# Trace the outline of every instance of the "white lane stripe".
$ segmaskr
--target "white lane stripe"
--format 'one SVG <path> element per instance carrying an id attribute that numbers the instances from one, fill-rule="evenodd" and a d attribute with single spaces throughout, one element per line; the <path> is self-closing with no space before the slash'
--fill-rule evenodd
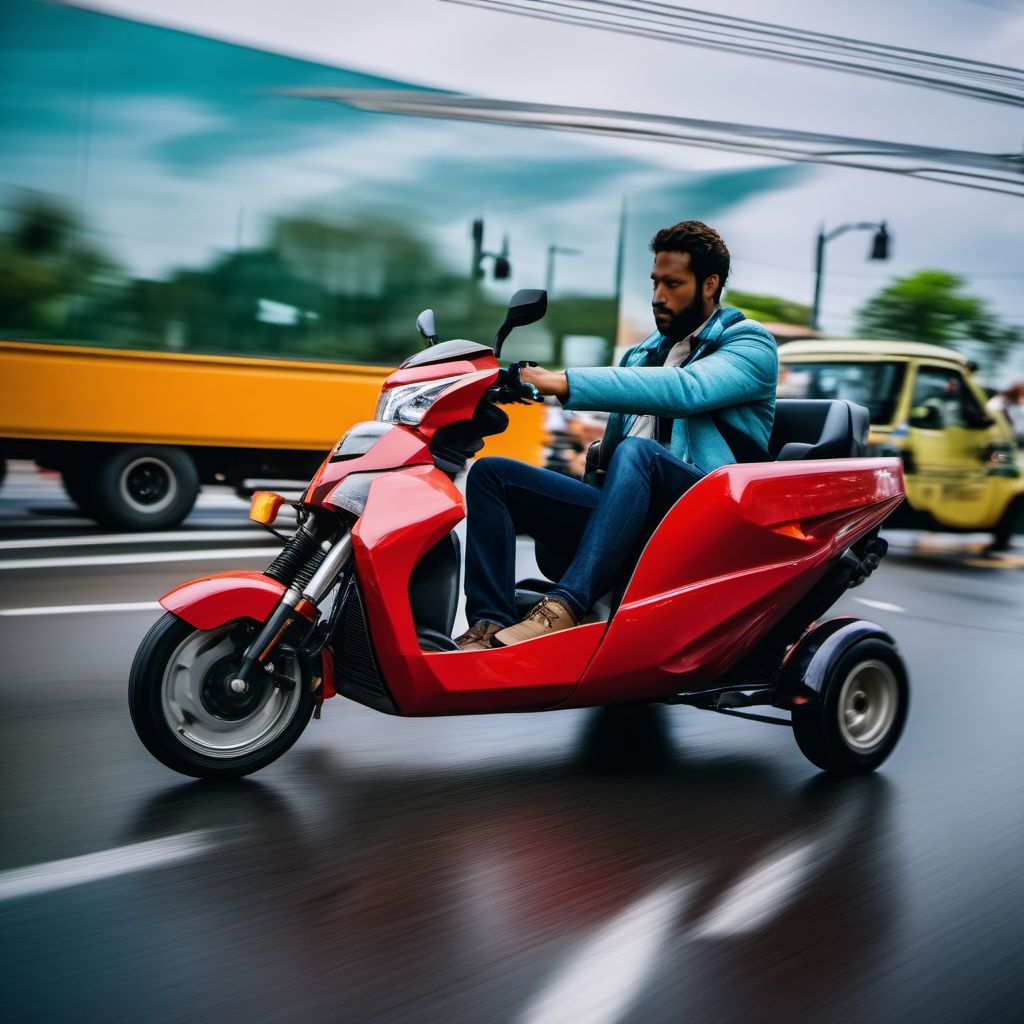
<path id="1" fill-rule="evenodd" d="M 36 895 L 129 873 L 163 866 L 194 857 L 215 847 L 210 830 L 201 830 L 176 836 L 148 841 L 90 854 L 7 871 L 0 873 L 0 901 Z"/>
<path id="2" fill-rule="evenodd" d="M 89 566 L 103 566 L 231 559 L 244 559 L 278 555 L 281 549 L 279 545 L 275 547 L 198 550 L 181 552 L 167 552 L 87 556 L 12 560 L 0 562 L 0 570 L 16 570 Z"/>
<path id="3" fill-rule="evenodd" d="M 130 603 L 52 606 L 45 606 L 9 609 L 0 609 L 0 617 L 13 617 L 103 612 L 126 612 L 160 610 L 162 606 L 157 602 L 138 602 Z"/>
<path id="4" fill-rule="evenodd" d="M 266 535 L 258 526 L 248 529 L 236 529 L 153 532 L 143 532 L 127 534 L 93 534 L 86 536 L 56 538 L 52 537 L 0 541 L 0 550 L 14 550 L 89 546 L 143 544 L 152 543 L 247 539 L 265 539 Z"/>
<path id="5" fill-rule="evenodd" d="M 906 609 L 898 605 L 882 601 L 858 597 L 853 599 L 867 606 L 878 610 L 894 612 L 905 612 Z"/>
<path id="6" fill-rule="evenodd" d="M 608 923 L 573 955 L 553 981 L 534 998 L 519 1019 L 521 1024 L 610 1024 L 628 1011 L 657 962 L 658 954 L 667 939 L 689 886 L 674 882 L 662 886 L 627 908 Z"/>
<path id="7" fill-rule="evenodd" d="M 813 842 L 800 847 L 785 850 L 768 861 L 757 864 L 736 882 L 706 915 L 695 930 L 696 936 L 702 938 L 716 938 L 750 932 L 760 928 L 780 912 L 797 893 L 809 871 L 818 844 Z"/>

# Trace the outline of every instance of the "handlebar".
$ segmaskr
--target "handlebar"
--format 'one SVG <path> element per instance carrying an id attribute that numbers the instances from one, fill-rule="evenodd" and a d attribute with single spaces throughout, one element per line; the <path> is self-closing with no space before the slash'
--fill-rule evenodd
<path id="1" fill-rule="evenodd" d="M 511 363 L 507 368 L 499 370 L 498 385 L 488 390 L 488 398 L 499 404 L 530 404 L 543 402 L 543 397 L 535 386 L 520 379 L 520 372 L 523 367 L 539 365 L 535 362 L 524 360 Z"/>

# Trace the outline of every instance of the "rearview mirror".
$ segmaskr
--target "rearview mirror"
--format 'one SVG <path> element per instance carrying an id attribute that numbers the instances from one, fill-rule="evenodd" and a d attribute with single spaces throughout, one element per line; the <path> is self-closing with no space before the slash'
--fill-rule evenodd
<path id="1" fill-rule="evenodd" d="M 944 425 L 942 413 L 935 405 L 927 405 L 923 404 L 913 408 L 910 413 L 909 420 L 909 426 L 926 429 L 942 429 Z"/>
<path id="2" fill-rule="evenodd" d="M 437 335 L 435 327 L 434 313 L 432 309 L 426 309 L 421 312 L 416 321 L 416 327 L 419 332 L 427 341 L 429 345 L 435 344 L 437 340 Z"/>
<path id="3" fill-rule="evenodd" d="M 496 333 L 493 344 L 495 355 L 499 357 L 503 342 L 512 329 L 539 321 L 545 315 L 547 308 L 547 291 L 538 289 L 520 289 L 512 296 L 503 322 Z"/>

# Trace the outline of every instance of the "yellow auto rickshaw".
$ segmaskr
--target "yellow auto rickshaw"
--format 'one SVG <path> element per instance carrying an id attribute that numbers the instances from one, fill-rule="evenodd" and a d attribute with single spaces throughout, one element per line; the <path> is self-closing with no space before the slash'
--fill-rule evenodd
<path id="1" fill-rule="evenodd" d="M 889 520 L 890 526 L 961 532 L 991 531 L 994 539 L 988 550 L 1006 550 L 1014 533 L 1024 533 L 1024 481 L 1018 452 L 1008 423 L 985 412 L 985 394 L 973 378 L 973 363 L 954 350 L 914 342 L 871 340 L 801 340 L 780 345 L 779 398 L 846 398 L 868 407 L 871 416 L 870 453 L 900 456 L 904 463 L 907 501 Z"/>

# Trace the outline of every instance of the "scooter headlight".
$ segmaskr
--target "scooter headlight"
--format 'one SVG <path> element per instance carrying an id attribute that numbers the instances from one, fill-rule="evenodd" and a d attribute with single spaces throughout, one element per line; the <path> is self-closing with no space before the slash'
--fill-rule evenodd
<path id="1" fill-rule="evenodd" d="M 451 385 L 461 380 L 461 375 L 395 387 L 383 392 L 378 400 L 375 417 L 379 421 L 399 423 L 412 426 L 418 425 L 433 402 Z"/>

